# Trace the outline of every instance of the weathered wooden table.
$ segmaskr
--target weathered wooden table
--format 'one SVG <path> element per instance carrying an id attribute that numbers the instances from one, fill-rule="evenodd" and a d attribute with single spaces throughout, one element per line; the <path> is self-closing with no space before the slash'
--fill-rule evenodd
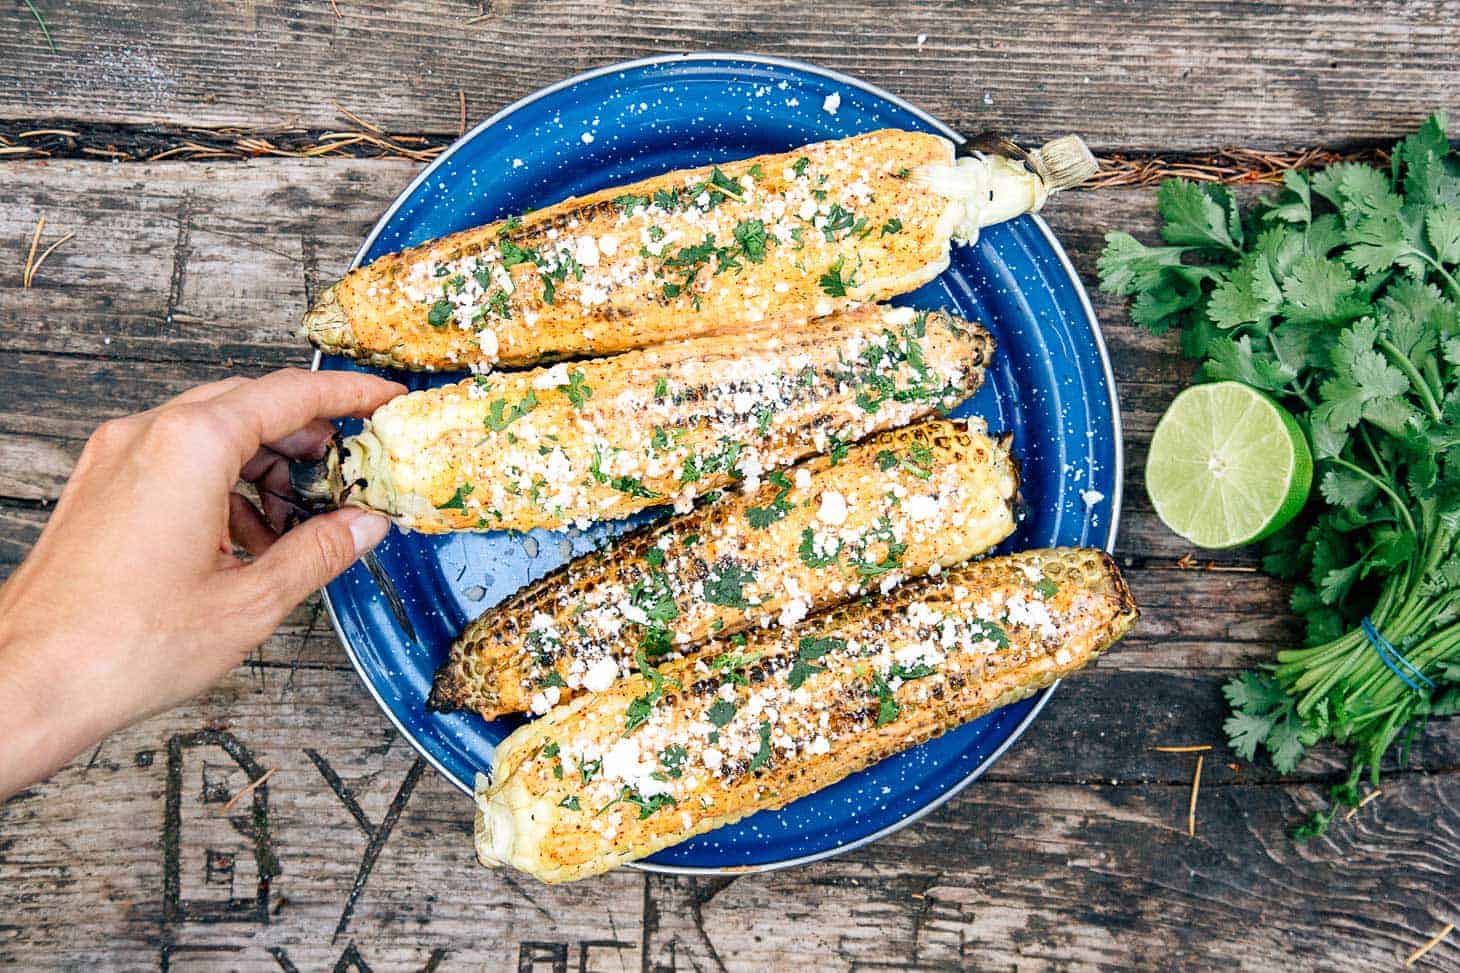
<path id="1" fill-rule="evenodd" d="M 1287 778 L 1239 760 L 1223 745 L 1220 682 L 1295 638 L 1281 585 L 1255 572 L 1250 551 L 1199 562 L 1153 518 L 1140 482 L 1152 422 L 1189 374 L 1173 343 L 1133 329 L 1120 305 L 1095 297 L 1120 382 L 1129 469 L 1119 555 L 1146 613 L 1138 632 L 1088 672 L 1065 683 L 1034 727 L 983 780 L 923 821 L 858 852 L 793 871 L 698 881 L 624 871 L 563 889 L 476 868 L 470 852 L 470 804 L 420 761 L 373 705 L 312 601 L 207 698 L 117 735 L 54 778 L 0 806 L 0 966 L 287 970 L 1236 969 L 1396 969 L 1413 948 L 1460 913 L 1460 723 L 1431 726 L 1407 770 L 1390 772 L 1381 798 L 1307 847 L 1286 836 L 1343 768 L 1335 752 L 1317 753 Z M 1282 152 L 1313 146 L 1343 150 L 1385 145 L 1437 108 L 1460 109 L 1460 3 L 1039 2 L 913 4 L 554 0 L 427 3 L 422 0 L 252 0 L 197 5 L 34 0 L 56 43 L 54 54 L 23 0 L 5 0 L 0 40 L 0 576 L 26 555 L 87 434 L 103 418 L 147 407 L 195 382 L 308 362 L 290 330 L 313 290 L 342 270 L 368 226 L 430 153 L 472 121 L 545 84 L 594 65 L 655 52 L 742 48 L 808 60 L 869 78 L 969 132 L 991 127 L 1034 137 L 1079 129 L 1100 152 L 1169 158 L 1231 146 Z M 1102 233 L 1117 227 L 1152 233 L 1152 188 L 1071 193 L 1048 213 L 1089 286 Z M 1209 743 L 1193 838 L 1186 830 L 1194 757 L 1151 751 L 1172 743 Z M 72 232 L 23 289 L 21 274 L 40 217 L 42 248 Z M 1460 968 L 1455 936 L 1420 960 L 1423 968 Z M 230 808 L 228 798 L 269 770 L 268 782 Z M 1260 169 L 1261 157 L 1233 155 L 1225 163 Z M 277 157 L 335 145 L 316 159 Z"/>

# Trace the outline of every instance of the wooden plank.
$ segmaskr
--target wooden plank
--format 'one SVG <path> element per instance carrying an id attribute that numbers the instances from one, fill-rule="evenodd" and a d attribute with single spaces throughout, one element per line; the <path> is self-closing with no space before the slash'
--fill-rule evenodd
<path id="1" fill-rule="evenodd" d="M 1436 108 L 1457 107 L 1459 3 L 1443 0 L 1377 7 L 1355 0 L 1253 4 L 1221 0 L 1176 5 L 1146 1 L 1119 4 L 1016 0 L 999 3 L 888 6 L 867 0 L 837 4 L 834 17 L 816 3 L 761 0 L 729 6 L 702 0 L 626 5 L 603 0 L 498 0 L 485 4 L 339 0 L 339 17 L 324 0 L 238 0 L 210 5 L 207 18 L 185 5 L 150 5 L 143 12 L 96 0 L 44 5 L 59 52 L 51 55 L 34 21 L 21 12 L 0 24 L 0 87 L 17 93 L 0 105 L 0 117 L 270 128 L 285 124 L 325 130 L 343 125 L 336 103 L 399 132 L 456 133 L 463 90 L 473 120 L 577 71 L 647 54 L 736 49 L 811 61 L 876 82 L 969 132 L 987 129 L 1044 134 L 1079 127 L 1101 148 L 1170 150 L 1237 145 L 1272 147 L 1392 139 Z"/>
<path id="2" fill-rule="evenodd" d="M 1394 964 L 1456 911 L 1447 880 L 1460 818 L 1460 723 L 1439 721 L 1422 737 L 1411 771 L 1392 770 L 1381 799 L 1323 841 L 1298 849 L 1282 833 L 1316 806 L 1343 763 L 1333 749 L 1313 754 L 1291 778 L 1235 758 L 1222 744 L 1220 683 L 1297 637 L 1280 584 L 1257 574 L 1178 570 L 1171 562 L 1186 549 L 1153 519 L 1138 484 L 1144 441 L 1186 369 L 1170 342 L 1130 328 L 1119 305 L 1096 299 L 1121 381 L 1132 458 L 1120 555 L 1146 614 L 1140 629 L 1091 670 L 1067 681 L 1029 732 L 981 782 L 913 828 L 841 859 L 780 875 L 704 880 L 619 874 L 561 890 L 471 867 L 468 804 L 396 738 L 350 669 L 314 601 L 298 610 L 249 663 L 202 700 L 119 734 L 56 778 L 0 806 L 0 965 L 272 969 L 556 969 L 975 968 L 1148 969 L 1186 967 L 1342 969 Z M 19 248 L 42 211 L 59 231 L 81 227 L 86 246 L 57 252 L 32 291 L 0 285 L 0 406 L 0 578 L 30 549 L 84 437 L 100 418 L 146 407 L 187 386 L 239 370 L 251 373 L 303 357 L 288 331 L 311 286 L 343 266 L 369 222 L 414 168 L 392 164 L 283 162 L 221 166 L 8 165 L 0 194 L 0 247 Z M 1050 213 L 1088 282 L 1104 229 L 1153 230 L 1149 191 L 1072 194 Z M 1184 834 L 1192 757 L 1150 751 L 1167 743 L 1210 743 L 1195 841 Z M 221 799 L 271 767 L 263 818 L 249 801 L 221 818 Z M 1438 968 L 1460 957 L 1450 942 L 1428 957 Z M 258 847 L 270 877 L 260 900 Z"/>
<path id="3" fill-rule="evenodd" d="M 1411 950 L 1460 906 L 1444 879 L 1460 847 L 1460 775 L 1451 770 L 1393 775 L 1380 799 L 1322 841 L 1295 847 L 1283 831 L 1320 803 L 1321 782 L 1283 783 L 1208 758 L 1195 840 L 1185 834 L 1191 758 L 1145 751 L 1171 728 L 1141 726 L 1201 695 L 1178 676 L 1093 672 L 1067 681 L 1067 693 L 992 775 L 919 824 L 845 857 L 776 875 L 700 881 L 620 873 L 562 889 L 473 867 L 469 847 L 470 804 L 429 769 L 411 782 L 415 756 L 394 734 L 349 672 L 302 670 L 288 691 L 241 670 L 200 701 L 116 735 L 97 752 L 0 808 L 0 961 L 20 966 L 152 965 L 168 941 L 181 968 L 207 966 L 202 947 L 228 947 L 230 969 L 272 970 L 279 949 L 301 970 L 330 966 L 353 944 L 372 968 L 421 969 L 443 948 L 452 968 L 510 968 L 514 960 L 567 955 L 574 969 L 587 949 L 587 969 L 718 969 L 814 968 L 983 969 L 999 964 L 1083 970 L 1229 967 L 1255 970 L 1295 963 L 1300 969 L 1376 968 Z M 244 802 L 223 818 L 221 803 L 249 780 L 239 756 L 258 773 L 274 768 L 260 808 Z M 395 824 L 378 846 L 342 934 L 336 935 L 367 849 L 395 806 Z M 256 913 L 259 834 L 269 852 L 266 924 Z M 211 904 L 230 897 L 245 903 L 226 922 L 209 920 Z M 166 905 L 168 860 L 177 862 L 178 904 Z M 1074 722 L 1126 736 L 1104 744 L 1096 731 L 1070 735 Z M 1434 961 L 1454 963 L 1460 949 L 1449 943 Z M 169 790 L 179 807 L 169 824 Z"/>

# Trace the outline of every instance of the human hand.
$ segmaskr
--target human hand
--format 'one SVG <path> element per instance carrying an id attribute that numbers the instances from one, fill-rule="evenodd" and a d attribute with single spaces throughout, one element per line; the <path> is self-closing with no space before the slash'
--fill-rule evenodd
<path id="1" fill-rule="evenodd" d="M 248 651 L 264 641 L 297 603 L 341 572 L 384 537 L 390 524 L 377 514 L 351 508 L 317 516 L 285 532 L 289 511 L 288 458 L 317 458 L 333 434 L 330 417 L 366 415 L 405 389 L 384 379 L 353 373 L 285 370 L 254 380 L 234 378 L 195 388 L 150 411 L 104 423 L 92 434 L 34 550 L 0 590 L 0 799 L 47 775 L 109 733 L 196 695 L 240 663 Z M 262 512 L 234 489 L 240 479 L 256 483 L 263 502 Z M 233 555 L 235 545 L 254 557 L 248 563 Z"/>

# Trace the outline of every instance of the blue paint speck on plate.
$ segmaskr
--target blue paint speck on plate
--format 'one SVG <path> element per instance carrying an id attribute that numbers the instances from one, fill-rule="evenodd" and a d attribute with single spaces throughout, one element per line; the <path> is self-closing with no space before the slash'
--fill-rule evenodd
<path id="1" fill-rule="evenodd" d="M 505 110 L 464 137 L 414 182 L 382 219 L 357 258 L 364 262 L 441 235 L 580 194 L 675 169 L 790 149 L 805 143 L 888 127 L 953 134 L 933 118 L 861 82 L 805 65 L 739 55 L 705 55 L 655 59 L 602 69 L 550 88 Z M 949 311 L 985 323 L 999 344 L 985 387 L 953 413 L 987 418 L 991 431 L 1012 433 L 1028 514 L 1001 551 L 1053 545 L 1111 546 L 1119 513 L 1121 461 L 1117 406 L 1109 365 L 1089 303 L 1063 252 L 1041 219 L 1026 216 L 986 230 L 975 245 L 955 247 L 950 268 L 937 280 L 894 303 Z M 409 642 L 359 565 L 327 588 L 327 606 L 357 670 L 390 718 L 427 759 L 464 790 L 489 767 L 494 748 L 522 720 L 428 713 L 425 704 L 435 669 L 467 622 L 523 585 L 646 517 L 576 531 L 430 536 L 392 532 L 377 554 L 395 580 L 420 641 Z M 1023 731 L 1052 689 L 880 763 L 779 811 L 761 813 L 654 855 L 644 867 L 681 871 L 770 868 L 817 858 L 864 843 L 921 815 L 974 779 Z M 458 377 L 391 375 L 417 388 Z M 321 368 L 354 368 L 342 359 L 325 358 Z M 841 97 L 834 113 L 824 107 L 832 94 Z"/>

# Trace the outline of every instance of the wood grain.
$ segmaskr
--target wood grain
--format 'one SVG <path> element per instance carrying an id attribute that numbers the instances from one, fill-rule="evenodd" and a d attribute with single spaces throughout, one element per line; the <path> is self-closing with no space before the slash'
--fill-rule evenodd
<path id="1" fill-rule="evenodd" d="M 456 133 L 463 91 L 472 120 L 575 72 L 644 55 L 709 50 L 744 50 L 810 61 L 878 83 L 968 132 L 991 129 L 1039 135 L 1079 128 L 1101 149 L 1170 150 L 1239 145 L 1286 148 L 1391 139 L 1437 108 L 1458 106 L 1460 3 L 1445 0 L 1375 5 L 1352 0 L 1252 4 L 1220 0 L 1180 3 L 1034 0 L 889 6 L 872 0 L 823 4 L 764 0 L 729 5 L 700 0 L 648 3 L 617 0 L 496 0 L 486 3 L 373 0 L 338 0 L 339 18 L 326 0 L 236 0 L 208 5 L 206 17 L 189 4 L 148 5 L 145 16 L 101 0 L 75 0 L 48 12 L 59 54 L 50 54 L 35 23 L 18 5 L 0 24 L 0 117 L 210 126 L 335 128 L 344 125 L 337 103 L 394 132 Z"/>
<path id="2" fill-rule="evenodd" d="M 475 867 L 469 850 L 470 803 L 433 772 L 420 777 L 365 882 L 344 935 L 332 938 L 369 841 L 307 751 L 319 751 L 372 825 L 384 820 L 417 758 L 387 725 L 351 672 L 335 667 L 283 671 L 255 665 L 232 675 L 203 700 L 115 736 L 58 776 L 0 807 L 0 962 L 28 965 L 141 967 L 155 964 L 161 947 L 227 946 L 229 969 L 272 970 L 279 949 L 301 970 L 332 966 L 352 942 L 373 969 L 421 969 L 435 950 L 447 950 L 441 969 L 504 969 L 525 955 L 592 957 L 587 969 L 1019 969 L 1380 968 L 1393 963 L 1460 907 L 1450 873 L 1460 848 L 1460 783 L 1451 735 L 1450 768 L 1393 774 L 1381 799 L 1321 842 L 1295 847 L 1283 831 L 1319 803 L 1327 771 L 1279 783 L 1217 751 L 1208 762 L 1195 839 L 1184 834 L 1190 756 L 1153 754 L 1146 747 L 1210 732 L 1212 683 L 1200 677 L 1091 672 L 1068 680 L 1037 727 L 988 777 L 924 821 L 843 858 L 773 875 L 697 881 L 623 872 L 560 889 Z M 199 731 L 238 742 L 259 768 L 270 768 L 265 825 L 277 868 L 268 888 L 269 921 L 218 923 L 188 918 L 220 895 L 250 895 L 258 882 L 250 845 L 259 820 L 239 809 L 220 821 L 219 805 L 249 779 L 218 746 L 191 746 L 181 763 L 178 856 L 183 896 L 195 904 L 167 921 L 162 898 L 169 741 Z M 209 851 L 235 857 L 230 880 L 207 881 Z M 1437 970 L 1460 959 L 1453 943 L 1434 956 Z M 218 957 L 190 953 L 197 968 Z"/>
<path id="3" fill-rule="evenodd" d="M 1135 634 L 1056 693 L 1045 713 L 984 779 L 910 828 L 841 858 L 777 874 L 705 879 L 623 872 L 562 889 L 475 867 L 469 850 L 470 805 L 398 738 L 349 667 L 316 599 L 299 608 L 249 662 L 201 700 L 118 734 L 55 777 L 0 806 L 0 967 L 291 970 L 964 970 L 1390 969 L 1460 911 L 1460 720 L 1431 724 L 1407 768 L 1389 767 L 1382 796 L 1323 840 L 1299 847 L 1285 836 L 1343 772 L 1342 754 L 1324 747 L 1285 778 L 1225 747 L 1221 682 L 1297 639 L 1282 584 L 1250 571 L 1183 570 L 1176 561 L 1190 550 L 1155 520 L 1139 480 L 1153 423 L 1191 371 L 1170 341 L 1131 328 L 1119 303 L 1092 294 L 1116 366 L 1127 433 L 1126 510 L 1117 552 L 1146 615 Z M 337 101 L 399 131 L 455 132 L 460 88 L 476 116 L 576 69 L 652 51 L 738 46 L 815 60 L 880 82 L 967 129 L 1087 130 L 1102 148 L 1188 149 L 1235 143 L 1280 147 L 1389 138 L 1456 98 L 1459 3 L 1156 4 L 840 5 L 832 18 L 808 5 L 499 0 L 478 5 L 375 2 L 295 0 L 148 6 L 145 17 L 91 0 L 43 7 L 62 53 L 50 56 L 27 14 L 1 20 L 0 118 L 331 127 Z M 410 163 L 338 161 L 202 164 L 0 163 L 0 554 L 2 579 L 32 546 L 91 428 L 205 380 L 309 361 L 291 330 L 314 289 L 342 270 L 370 224 L 418 168 Z M 1123 190 L 1062 196 L 1046 212 L 1089 287 L 1105 231 L 1154 232 L 1151 191 Z M 18 272 L 39 216 L 52 234 L 78 233 L 23 291 Z M 1154 745 L 1209 743 L 1194 839 L 1185 833 L 1193 756 L 1152 751 Z M 1420 970 L 1460 967 L 1460 943 L 1454 937 L 1423 958 Z M 224 816 L 223 803 L 267 769 L 274 775 Z M 1216 556 L 1219 568 L 1252 568 L 1250 551 Z"/>

